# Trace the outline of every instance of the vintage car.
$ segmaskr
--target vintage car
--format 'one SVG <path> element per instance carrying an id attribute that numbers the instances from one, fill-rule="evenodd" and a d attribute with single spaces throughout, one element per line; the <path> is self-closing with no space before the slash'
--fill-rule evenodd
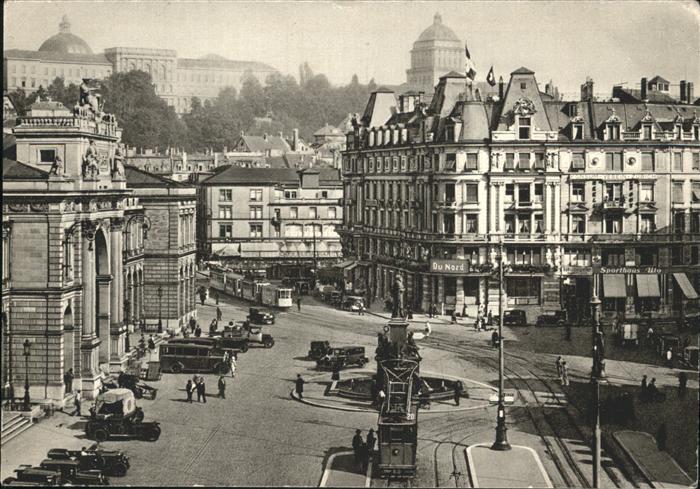
<path id="1" fill-rule="evenodd" d="M 275 343 L 273 338 L 270 334 L 266 334 L 262 333 L 262 329 L 260 326 L 248 325 L 247 328 L 247 339 L 249 343 L 261 344 L 266 348 L 271 348 Z"/>
<path id="2" fill-rule="evenodd" d="M 158 390 L 141 381 L 139 377 L 133 374 L 121 373 L 120 374 L 117 380 L 120 388 L 126 388 L 132 391 L 137 399 L 145 397 L 155 400 Z"/>
<path id="3" fill-rule="evenodd" d="M 696 346 L 686 346 L 683 351 L 681 360 L 682 364 L 689 368 L 696 369 L 698 368 L 698 358 L 699 348 Z"/>
<path id="4" fill-rule="evenodd" d="M 329 300 L 330 304 L 336 306 L 340 304 L 342 295 L 340 291 L 334 291 L 330 293 Z"/>
<path id="5" fill-rule="evenodd" d="M 29 485 L 54 486 L 60 486 L 66 482 L 61 475 L 61 473 L 53 470 L 49 470 L 24 465 L 14 470 L 16 477 L 8 477 L 2 481 L 2 486 L 24 486 Z"/>
<path id="6" fill-rule="evenodd" d="M 257 324 L 275 324 L 275 318 L 274 314 L 268 311 L 256 308 L 249 308 L 249 313 L 247 317 L 248 321 Z"/>
<path id="7" fill-rule="evenodd" d="M 311 341 L 310 348 L 308 354 L 308 358 L 315 360 L 319 359 L 331 351 L 332 349 L 328 341 Z"/>
<path id="8" fill-rule="evenodd" d="M 365 355 L 365 348 L 361 346 L 350 346 L 346 347 L 331 348 L 333 349 L 325 355 L 317 360 L 317 367 L 321 369 L 339 369 L 352 366 L 356 366 L 363 367 L 369 360 Z"/>
<path id="9" fill-rule="evenodd" d="M 274 344 L 274 340 L 272 336 L 268 334 L 263 334 L 261 326 L 252 325 L 247 321 L 238 326 L 231 328 L 227 327 L 222 334 L 220 341 L 220 343 L 224 349 L 227 342 L 242 342 L 246 344 L 246 349 L 248 344 L 258 344 L 262 345 L 266 348 L 271 348 Z"/>
<path id="10" fill-rule="evenodd" d="M 244 323 L 237 321 L 235 326 L 225 326 L 223 330 L 216 335 L 211 335 L 210 337 L 206 337 L 170 340 L 170 343 L 184 343 L 208 345 L 224 350 L 232 350 L 236 352 L 244 353 L 248 351 L 248 344 L 247 339 L 239 333 L 243 328 Z"/>
<path id="11" fill-rule="evenodd" d="M 359 296 L 346 296 L 343 302 L 342 309 L 353 312 L 358 312 L 364 305 L 364 299 Z"/>
<path id="12" fill-rule="evenodd" d="M 537 327 L 552 326 L 559 326 L 563 320 L 565 322 L 565 315 L 563 311 L 559 310 L 555 310 L 553 311 L 547 311 L 543 314 L 538 316 L 535 324 Z"/>
<path id="13" fill-rule="evenodd" d="M 108 479 L 103 475 L 101 471 L 96 469 L 80 470 L 80 462 L 75 460 L 65 459 L 45 459 L 40 464 L 40 468 L 59 472 L 64 479 L 72 485 L 86 485 L 90 486 L 105 485 L 109 485 Z"/>
<path id="14" fill-rule="evenodd" d="M 512 309 L 504 312 L 503 324 L 507 326 L 527 326 L 526 314 L 524 310 Z"/>
<path id="15" fill-rule="evenodd" d="M 156 441 L 160 437 L 161 430 L 158 422 L 143 422 L 143 412 L 135 406 L 134 393 L 128 389 L 114 389 L 99 395 L 91 409 L 91 416 L 85 427 L 87 437 L 100 442 L 106 441 L 111 436 L 124 436 L 152 441 Z M 140 416 L 136 414 L 140 412 Z"/>
<path id="16" fill-rule="evenodd" d="M 116 450 L 86 449 L 84 451 L 78 450 L 70 450 L 62 448 L 53 448 L 48 451 L 46 458 L 56 460 L 75 460 L 79 462 L 81 471 L 92 470 L 100 470 L 107 475 L 120 477 L 125 475 L 130 466 L 129 458 L 123 452 Z"/>

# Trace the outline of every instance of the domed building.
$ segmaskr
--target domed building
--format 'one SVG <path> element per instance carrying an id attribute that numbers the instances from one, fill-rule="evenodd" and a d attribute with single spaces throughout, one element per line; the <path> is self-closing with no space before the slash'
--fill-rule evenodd
<path id="1" fill-rule="evenodd" d="M 465 57 L 464 48 L 461 41 L 451 28 L 443 24 L 441 15 L 437 12 L 434 17 L 433 24 L 423 31 L 414 43 L 411 52 L 411 68 L 407 70 L 407 82 L 410 89 L 422 91 L 428 94 L 432 93 L 440 77 L 448 72 L 455 71 L 460 73 L 464 71 L 465 63 Z"/>
<path id="2" fill-rule="evenodd" d="M 62 21 L 59 25 L 59 33 L 49 38 L 43 42 L 39 49 L 40 52 L 55 52 L 75 54 L 93 54 L 91 48 L 84 40 L 70 32 L 70 23 L 67 16 L 63 15 Z"/>

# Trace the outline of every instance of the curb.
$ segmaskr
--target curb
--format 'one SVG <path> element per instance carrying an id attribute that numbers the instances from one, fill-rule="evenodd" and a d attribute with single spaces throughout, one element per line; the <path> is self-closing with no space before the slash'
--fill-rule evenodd
<path id="1" fill-rule="evenodd" d="M 319 483 L 319 487 L 324 487 L 327 482 L 328 477 L 330 473 L 330 467 L 335 457 L 339 455 L 343 455 L 352 454 L 352 451 L 345 451 L 343 452 L 338 452 L 331 455 L 326 462 L 326 468 L 325 468 L 320 482 Z M 370 458 L 366 474 L 365 485 L 366 488 L 370 487 L 372 478 L 371 477 L 373 465 L 373 460 L 374 459 Z"/>
<path id="2" fill-rule="evenodd" d="M 627 448 L 624 443 L 620 441 L 617 435 L 617 432 L 613 432 L 612 436 L 618 445 L 635 467 L 642 473 L 649 483 L 652 488 L 656 487 L 653 480 L 650 475 L 647 471 L 632 454 Z M 650 437 L 652 435 L 647 435 Z"/>
<path id="3" fill-rule="evenodd" d="M 478 443 L 471 445 L 464 450 L 465 457 L 467 461 L 467 465 L 469 472 L 470 480 L 472 487 L 476 488 L 480 487 L 476 471 L 473 460 L 470 454 L 471 449 L 475 447 L 490 447 L 492 443 Z M 516 445 L 511 445 L 511 447 L 516 448 L 524 449 L 530 452 L 534 457 L 538 467 L 548 488 L 554 488 L 554 487 L 548 473 L 545 469 L 539 456 L 535 450 L 528 446 Z"/>

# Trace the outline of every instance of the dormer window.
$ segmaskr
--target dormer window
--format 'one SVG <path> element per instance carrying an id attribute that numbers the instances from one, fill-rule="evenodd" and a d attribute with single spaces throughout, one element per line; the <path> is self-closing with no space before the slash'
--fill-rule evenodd
<path id="1" fill-rule="evenodd" d="M 572 132 L 572 140 L 583 140 L 583 123 L 579 122 L 575 122 L 574 124 L 573 122 L 571 128 Z"/>
<path id="2" fill-rule="evenodd" d="M 683 132 L 682 125 L 680 124 L 675 124 L 674 129 L 674 139 L 679 140 L 683 140 Z"/>
<path id="3" fill-rule="evenodd" d="M 620 140 L 620 123 L 611 122 L 607 124 L 606 129 L 606 140 Z"/>
<path id="4" fill-rule="evenodd" d="M 652 131 L 652 124 L 643 124 L 642 129 L 642 138 L 645 140 L 651 140 L 653 132 Z"/>
<path id="5" fill-rule="evenodd" d="M 693 139 L 696 141 L 700 141 L 700 124 L 695 124 L 692 129 L 693 135 Z"/>
<path id="6" fill-rule="evenodd" d="M 518 139 L 530 139 L 531 135 L 531 117 L 518 117 Z"/>
<path id="7" fill-rule="evenodd" d="M 375 135 L 374 131 L 370 131 L 372 132 L 369 132 L 369 146 L 374 146 L 375 142 Z"/>
<path id="8" fill-rule="evenodd" d="M 390 129 L 386 129 L 384 132 L 384 144 L 387 145 L 391 143 L 391 131 Z"/>

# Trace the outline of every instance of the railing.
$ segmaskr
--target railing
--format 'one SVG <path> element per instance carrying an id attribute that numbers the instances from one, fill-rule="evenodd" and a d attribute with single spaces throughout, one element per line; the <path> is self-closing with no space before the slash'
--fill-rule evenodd
<path id="1" fill-rule="evenodd" d="M 622 131 L 622 139 L 626 141 L 636 141 L 640 139 L 641 135 L 639 131 Z"/>
<path id="2" fill-rule="evenodd" d="M 51 126 L 72 127 L 81 130 L 111 136 L 118 136 L 118 126 L 116 121 L 106 120 L 99 120 L 89 116 L 84 116 L 72 115 L 70 116 L 25 116 L 19 117 L 17 127 L 28 126 Z"/>

